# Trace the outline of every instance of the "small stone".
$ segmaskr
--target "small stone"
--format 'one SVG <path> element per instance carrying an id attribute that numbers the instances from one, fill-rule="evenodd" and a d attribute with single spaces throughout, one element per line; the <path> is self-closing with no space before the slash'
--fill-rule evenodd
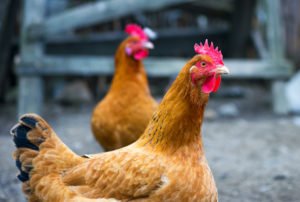
<path id="1" fill-rule="evenodd" d="M 273 178 L 274 180 L 279 181 L 285 180 L 287 177 L 286 175 L 282 174 L 277 174 L 279 175 L 275 175 Z"/>
<path id="2" fill-rule="evenodd" d="M 204 117 L 205 120 L 215 120 L 218 116 L 217 112 L 215 110 L 207 108 L 209 109 L 205 110 Z"/>
<path id="3" fill-rule="evenodd" d="M 281 154 L 288 154 L 289 152 L 289 151 L 288 147 L 287 147 L 283 145 L 280 145 L 282 146 L 278 146 L 280 147 L 278 148 Z"/>
<path id="4" fill-rule="evenodd" d="M 227 104 L 224 104 L 220 106 L 218 112 L 219 110 L 219 114 L 222 116 L 229 117 L 235 117 L 239 115 L 239 111 L 236 105 L 231 103 Z"/>
<path id="5" fill-rule="evenodd" d="M 232 192 L 232 196 L 238 196 L 239 194 L 240 193 L 236 190 L 235 190 L 233 191 Z"/>
<path id="6" fill-rule="evenodd" d="M 259 192 L 263 193 L 267 192 L 271 190 L 271 187 L 267 185 L 266 185 L 259 187 Z"/>
<path id="7" fill-rule="evenodd" d="M 229 174 L 227 173 L 223 173 L 220 177 L 221 180 L 226 180 L 229 176 Z"/>

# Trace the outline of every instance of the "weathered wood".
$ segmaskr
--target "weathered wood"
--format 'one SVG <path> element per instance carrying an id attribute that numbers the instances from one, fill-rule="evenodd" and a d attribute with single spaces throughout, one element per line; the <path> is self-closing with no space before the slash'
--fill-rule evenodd
<path id="1" fill-rule="evenodd" d="M 263 59 L 268 59 L 269 57 L 269 53 L 264 40 L 263 39 L 261 32 L 257 29 L 251 32 L 251 37 L 253 41 L 255 47 L 257 51 L 260 58 Z"/>
<path id="2" fill-rule="evenodd" d="M 150 11 L 160 9 L 169 6 L 177 4 L 191 2 L 196 0 L 151 0 L 151 2 L 148 0 L 113 0 L 109 1 L 100 1 L 81 6 L 77 8 L 70 9 L 60 14 L 52 16 L 47 19 L 43 23 L 39 23 L 31 27 L 29 31 L 30 31 L 31 38 L 36 38 L 40 36 L 46 37 L 58 33 L 71 30 L 76 28 L 88 26 L 92 25 L 96 23 L 104 22 L 124 16 L 132 13 L 138 11 Z"/>
<path id="3" fill-rule="evenodd" d="M 281 17 L 281 7 L 280 5 L 281 1 L 279 0 L 265 0 L 266 5 L 267 21 L 267 37 L 268 45 L 270 53 L 270 57 L 274 60 L 280 60 L 285 57 L 284 56 L 284 47 L 283 27 L 283 23 Z"/>
<path id="4" fill-rule="evenodd" d="M 265 0 L 264 2 L 266 7 L 267 19 L 267 39 L 269 51 L 270 55 L 268 56 L 275 62 L 281 61 L 285 58 L 284 51 L 285 47 L 284 43 L 283 28 L 283 24 L 281 16 L 281 0 Z M 288 113 L 288 106 L 286 97 L 285 92 L 285 85 L 284 81 L 277 78 L 277 80 L 274 80 L 271 85 L 272 85 L 273 107 L 273 111 L 278 114 L 283 114 L 283 115 Z M 282 69 L 284 68 L 286 67 L 282 67 Z"/>
<path id="5" fill-rule="evenodd" d="M 282 60 L 285 58 L 284 51 L 284 47 L 285 47 L 284 43 L 283 30 L 283 24 L 281 16 L 281 0 L 265 0 L 267 17 L 267 38 L 270 55 L 270 57 L 275 63 Z M 272 86 L 273 106 L 273 110 L 276 114 L 280 114 L 284 115 L 288 113 L 288 106 L 287 99 L 285 93 L 285 81 L 277 79 L 272 82 Z M 286 67 L 280 67 L 283 69 Z"/>
<path id="6" fill-rule="evenodd" d="M 273 107 L 273 111 L 277 114 L 285 115 L 288 114 L 289 110 L 289 107 L 287 99 L 285 94 L 286 90 L 286 82 L 285 84 L 284 80 L 274 80 L 271 84 L 272 93 Z"/>
<path id="7" fill-rule="evenodd" d="M 194 1 L 196 2 L 192 4 L 194 5 L 217 10 L 230 12 L 233 11 L 234 7 L 232 1 L 233 0 L 212 0 L 214 1 L 208 0 L 203 0 L 199 1 Z"/>
<path id="8" fill-rule="evenodd" d="M 191 2 L 195 3 L 197 0 L 152 0 L 151 2 L 144 0 L 115 0 L 98 2 L 89 4 L 76 8 L 68 10 L 60 14 L 49 17 L 50 18 L 43 22 L 43 15 L 45 7 L 45 0 L 26 0 L 24 3 L 24 13 L 22 30 L 21 51 L 21 63 L 18 65 L 17 72 L 19 76 L 20 92 L 19 113 L 30 112 L 40 112 L 43 100 L 43 83 L 42 76 L 53 76 L 78 75 L 82 76 L 109 75 L 113 73 L 113 57 L 55 57 L 43 56 L 43 44 L 39 41 L 41 36 L 47 38 L 55 34 L 90 25 L 102 22 L 106 22 L 112 19 L 127 15 L 137 11 L 150 11 L 172 5 Z M 279 0 L 264 0 L 267 6 L 267 34 L 269 48 L 271 57 L 266 60 L 226 60 L 225 63 L 230 69 L 231 73 L 228 77 L 223 78 L 243 78 L 248 79 L 257 78 L 270 79 L 275 81 L 272 87 L 274 96 L 278 92 L 283 89 L 283 85 L 276 83 L 276 80 L 286 78 L 292 74 L 292 67 L 288 62 L 284 60 L 283 53 L 282 34 L 280 16 L 280 4 Z M 167 77 L 177 75 L 180 70 L 187 60 L 183 58 L 151 58 L 145 61 L 146 66 L 149 77 Z M 281 109 L 276 109 L 277 103 L 283 103 L 274 97 L 274 108 L 279 113 Z"/>
<path id="9" fill-rule="evenodd" d="M 57 57 L 49 56 L 41 59 L 38 64 L 34 65 L 30 64 L 20 64 L 20 66 L 24 66 L 27 68 L 17 68 L 17 73 L 24 75 L 41 75 L 46 76 L 55 75 L 59 76 L 68 75 L 80 75 L 84 76 L 101 75 L 113 75 L 114 66 L 112 57 L 92 57 L 88 56 L 84 57 Z M 282 78 L 286 78 L 292 74 L 292 66 L 286 61 L 275 63 L 270 60 L 236 60 L 225 60 L 225 63 L 229 68 L 231 72 L 228 76 L 228 78 L 264 78 L 269 79 Z M 154 57 L 145 60 L 145 66 L 150 77 L 167 77 L 178 74 L 181 69 L 188 59 L 182 58 L 152 58 Z"/>
<path id="10" fill-rule="evenodd" d="M 31 65 L 36 65 L 40 59 L 43 55 L 43 45 L 39 40 L 33 41 L 29 41 L 27 35 L 28 37 L 28 27 L 33 24 L 41 23 L 44 17 L 45 7 L 45 0 L 27 0 L 23 2 L 23 16 L 21 38 L 21 61 L 26 63 L 34 61 L 35 63 Z M 31 112 L 40 113 L 42 105 L 43 99 L 43 81 L 41 77 L 37 75 L 26 76 L 24 75 L 19 75 L 19 90 L 18 111 L 19 115 L 24 113 Z M 23 66 L 22 68 L 27 68 Z"/>
<path id="11" fill-rule="evenodd" d="M 111 31 L 113 32 L 96 33 L 92 33 L 81 35 L 76 35 L 71 33 L 67 33 L 62 35 L 55 35 L 49 36 L 46 40 L 47 43 L 53 43 L 57 44 L 62 43 L 70 43 L 95 42 L 99 43 L 100 42 L 113 41 L 125 39 L 123 38 L 127 36 L 123 31 Z M 172 28 L 159 29 L 155 30 L 155 31 L 159 37 L 155 40 L 162 39 L 166 39 L 172 37 L 172 38 L 183 37 L 198 36 L 200 39 L 199 35 L 218 34 L 222 34 L 228 32 L 229 28 L 229 27 L 224 26 L 220 27 L 213 27 L 211 26 L 206 29 L 201 29 L 197 27 Z"/>
<path id="12" fill-rule="evenodd" d="M 19 93 L 18 112 L 18 116 L 20 116 L 25 113 L 41 113 L 43 104 L 43 80 L 39 77 L 34 75 L 32 76 L 24 76 L 20 77 L 19 78 Z"/>
<path id="13" fill-rule="evenodd" d="M 194 54 L 193 47 L 194 43 L 202 41 L 207 37 L 220 47 L 225 47 L 221 49 L 226 53 L 226 44 L 224 40 L 226 37 L 229 29 L 225 27 L 212 27 L 210 26 L 206 29 L 202 29 L 195 27 L 160 29 L 156 30 L 159 37 L 154 42 L 155 50 L 151 52 L 151 56 L 166 57 L 187 57 Z M 47 40 L 46 51 L 48 54 L 63 55 L 96 55 L 109 56 L 114 55 L 116 49 L 120 43 L 126 36 L 122 31 L 117 31 L 113 32 L 96 34 L 90 34 L 74 36 L 62 34 L 63 35 L 55 35 Z"/>
<path id="14" fill-rule="evenodd" d="M 39 24 L 43 22 L 45 9 L 45 1 L 47 0 L 25 0 L 23 4 L 23 10 L 21 40 L 21 60 L 25 62 L 26 61 L 35 61 L 40 57 L 43 55 L 43 45 L 40 40 L 39 42 L 38 40 L 32 41 L 28 40 L 28 27 L 29 27 L 34 24 Z"/>
<path id="15" fill-rule="evenodd" d="M 285 52 L 294 62 L 299 64 L 300 60 L 299 55 L 300 45 L 299 40 L 300 20 L 300 14 L 299 10 L 300 6 L 300 1 L 298 0 L 286 0 L 280 2 L 282 3 L 280 8 L 282 13 L 282 18 L 284 23 L 282 29 L 286 31 L 284 32 L 285 44 Z"/>

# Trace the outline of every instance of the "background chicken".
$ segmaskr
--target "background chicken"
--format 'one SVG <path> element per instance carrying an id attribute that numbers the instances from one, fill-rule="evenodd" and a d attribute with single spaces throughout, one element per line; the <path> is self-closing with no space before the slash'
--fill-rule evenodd
<path id="1" fill-rule="evenodd" d="M 162 101 L 142 136 L 134 143 L 126 147 L 110 152 L 83 157 L 79 157 L 65 146 L 46 122 L 36 115 L 28 114 L 20 118 L 20 122 L 12 130 L 17 149 L 14 156 L 21 172 L 18 177 L 23 183 L 23 190 L 28 196 L 31 201 L 72 201 L 109 200 L 164 201 L 217 201 L 217 190 L 212 174 L 205 157 L 200 128 L 202 124 L 204 111 L 210 93 L 218 89 L 221 81 L 221 74 L 228 73 L 228 69 L 224 66 L 221 53 L 206 41 L 204 45 L 195 45 L 196 54 L 183 68 Z"/>
<path id="2" fill-rule="evenodd" d="M 111 150 L 123 147 L 137 140 L 145 129 L 153 113 L 157 106 L 157 104 L 150 94 L 146 73 L 142 61 L 149 54 L 148 49 L 153 48 L 153 44 L 149 40 L 145 32 L 138 26 L 134 24 L 131 24 L 126 26 L 125 32 L 131 35 L 120 44 L 115 55 L 115 74 L 110 88 L 105 98 L 95 107 L 92 117 L 91 124 L 93 133 L 98 142 L 103 146 L 105 150 Z"/>

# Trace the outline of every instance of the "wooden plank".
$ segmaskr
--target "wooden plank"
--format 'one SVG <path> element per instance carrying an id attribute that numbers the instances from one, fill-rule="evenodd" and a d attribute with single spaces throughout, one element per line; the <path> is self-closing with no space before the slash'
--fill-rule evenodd
<path id="1" fill-rule="evenodd" d="M 122 17 L 128 15 L 137 11 L 150 11 L 160 9 L 169 6 L 177 4 L 191 2 L 196 0 L 152 0 L 150 3 L 149 0 L 111 0 L 109 1 L 99 1 L 94 3 L 90 3 L 76 8 L 70 9 L 60 14 L 55 15 L 48 18 L 44 23 L 40 23 L 33 26 L 29 29 L 31 38 L 36 38 L 42 36 L 47 37 L 52 35 L 58 33 L 71 30 L 76 28 L 88 26 L 98 23 L 106 22 L 110 20 Z"/>
<path id="2" fill-rule="evenodd" d="M 29 76 L 31 75 L 25 75 L 27 76 L 22 75 L 24 76 L 19 77 L 19 89 L 20 87 L 19 93 L 18 112 L 18 116 L 20 116 L 25 113 L 40 113 L 42 112 L 43 102 L 43 80 L 39 77 L 35 75 Z"/>
<path id="3" fill-rule="evenodd" d="M 270 53 L 270 57 L 274 60 L 279 60 L 283 58 L 284 58 L 284 47 L 283 27 L 283 23 L 281 17 L 281 7 L 280 5 L 281 1 L 279 0 L 265 0 L 266 5 L 267 21 L 267 37 L 268 45 Z"/>
<path id="4" fill-rule="evenodd" d="M 192 5 L 199 6 L 211 9 L 222 11 L 230 12 L 234 10 L 233 0 L 213 0 L 215 1 L 207 0 L 202 0 L 200 1 L 194 1 L 196 2 Z"/>
<path id="5" fill-rule="evenodd" d="M 39 24 L 43 22 L 45 9 L 45 1 L 47 0 L 27 0 L 24 2 L 23 9 L 23 17 L 21 35 L 21 60 L 26 62 L 27 61 L 34 61 L 43 55 L 43 45 L 40 41 L 36 40 L 34 41 L 28 40 L 28 27 L 29 27 L 34 24 Z"/>
<path id="6" fill-rule="evenodd" d="M 21 36 L 21 61 L 25 62 L 34 61 L 35 63 L 31 65 L 35 65 L 43 55 L 43 45 L 40 40 L 32 41 L 28 40 L 28 27 L 33 24 L 41 23 L 44 18 L 45 6 L 45 0 L 27 0 L 23 2 L 23 16 Z M 33 75 L 27 76 L 20 74 L 18 80 L 19 78 L 19 89 L 18 112 L 19 115 L 30 112 L 40 113 L 42 108 L 43 96 L 43 82 L 42 78 L 38 75 Z M 27 67 L 21 66 L 21 69 Z"/>
<path id="7" fill-rule="evenodd" d="M 277 114 L 283 115 L 287 115 L 289 111 L 289 106 L 287 98 L 284 92 L 286 92 L 285 87 L 286 89 L 286 82 L 285 84 L 284 80 L 276 80 L 271 83 L 272 97 L 273 103 L 273 111 Z"/>
<path id="8" fill-rule="evenodd" d="M 284 25 L 283 24 L 282 15 L 281 8 L 282 10 L 281 3 L 284 1 L 278 0 L 265 0 L 264 2 L 266 7 L 267 19 L 267 39 L 270 55 L 270 59 L 276 63 L 279 61 L 284 60 L 285 56 L 285 48 L 283 32 Z M 273 99 L 273 111 L 277 114 L 285 115 L 288 114 L 288 106 L 287 99 L 285 93 L 285 84 L 283 80 L 278 79 L 272 82 L 272 87 L 271 87 Z M 282 70 L 287 67 L 281 67 Z"/>
<path id="9" fill-rule="evenodd" d="M 127 35 L 122 31 L 115 31 L 111 32 L 97 33 L 92 33 L 81 35 L 76 35 L 71 33 L 67 33 L 62 35 L 56 35 L 50 36 L 46 39 L 46 43 L 58 44 L 61 43 L 81 43 L 85 42 L 90 43 L 90 42 L 97 43 L 103 42 L 120 40 L 124 39 Z M 195 36 L 203 35 L 216 34 L 223 34 L 229 31 L 229 27 L 224 26 L 220 27 L 216 27 L 210 26 L 209 27 L 205 29 L 201 29 L 198 27 L 171 28 L 167 28 L 156 30 L 155 31 L 159 37 L 157 40 L 160 39 L 175 38 Z"/>
<path id="10" fill-rule="evenodd" d="M 255 47 L 257 51 L 260 58 L 263 59 L 268 59 L 269 57 L 269 53 L 264 40 L 263 39 L 262 32 L 261 34 L 260 30 L 256 29 L 251 32 L 251 37 L 253 41 Z"/>
<path id="11" fill-rule="evenodd" d="M 35 75 L 52 76 L 79 75 L 83 76 L 104 75 L 109 75 L 113 74 L 114 68 L 113 57 L 57 57 L 49 56 L 40 59 L 39 63 L 34 65 L 22 63 L 18 65 L 27 67 L 25 68 L 17 68 L 17 73 L 20 75 Z M 263 78 L 267 79 L 286 78 L 292 74 L 292 66 L 287 61 L 283 61 L 275 63 L 270 60 L 225 60 L 225 63 L 229 68 L 231 72 L 226 78 Z M 145 60 L 145 66 L 150 77 L 167 77 L 177 75 L 188 59 L 182 58 L 152 58 L 154 57 Z"/>
<path id="12" fill-rule="evenodd" d="M 188 57 L 194 53 L 193 48 L 192 48 L 195 42 L 204 41 L 207 37 L 220 47 L 225 47 L 221 49 L 226 53 L 226 44 L 224 39 L 227 37 L 228 29 L 225 27 L 212 27 L 210 26 L 206 29 L 200 29 L 196 27 L 162 29 L 156 30 L 159 37 L 154 41 L 155 50 L 150 52 L 151 56 L 164 57 Z M 77 55 L 110 56 L 115 54 L 116 49 L 120 43 L 126 36 L 123 32 L 113 32 L 97 34 L 91 34 L 75 36 L 62 34 L 63 35 L 55 35 L 47 40 L 46 51 L 47 54 L 62 55 Z"/>

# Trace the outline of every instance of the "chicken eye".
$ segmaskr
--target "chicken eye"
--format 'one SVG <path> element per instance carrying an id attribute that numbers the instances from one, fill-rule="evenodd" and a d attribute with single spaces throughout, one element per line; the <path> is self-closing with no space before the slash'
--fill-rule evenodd
<path id="1" fill-rule="evenodd" d="M 202 67 L 206 67 L 206 62 L 201 62 L 200 65 Z"/>

